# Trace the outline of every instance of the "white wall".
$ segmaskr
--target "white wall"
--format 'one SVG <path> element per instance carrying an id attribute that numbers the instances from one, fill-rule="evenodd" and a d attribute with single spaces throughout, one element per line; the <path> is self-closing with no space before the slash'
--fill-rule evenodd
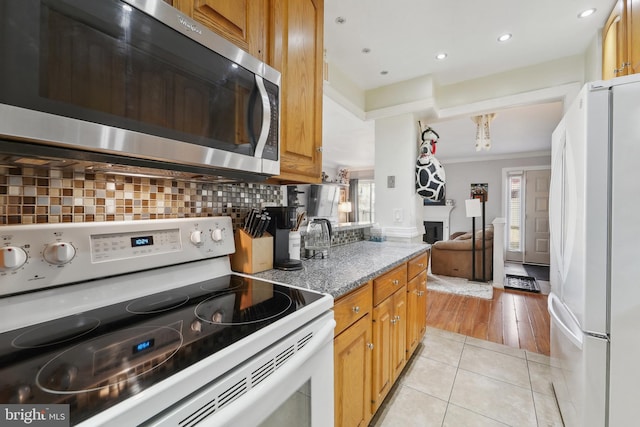
<path id="1" fill-rule="evenodd" d="M 470 183 L 488 183 L 488 200 L 485 207 L 486 211 L 486 224 L 490 224 L 495 218 L 505 216 L 502 212 L 502 168 L 537 166 L 550 166 L 552 157 L 550 156 L 516 158 L 474 162 L 443 164 L 446 175 L 446 198 L 455 200 L 455 208 L 451 211 L 450 226 L 450 234 L 460 231 L 471 231 L 471 219 L 466 217 L 465 213 L 464 200 L 470 199 Z M 478 229 L 481 225 L 481 220 L 477 219 L 475 224 Z"/>
<path id="2" fill-rule="evenodd" d="M 422 217 L 422 212 L 420 208 L 421 199 L 415 192 L 415 162 L 417 149 L 418 131 L 415 119 L 412 113 L 398 116 L 376 120 L 375 128 L 375 203 L 376 221 L 382 228 L 388 239 L 392 240 L 412 239 L 423 234 Z M 395 188 L 388 188 L 388 176 L 393 176 L 395 180 Z"/>

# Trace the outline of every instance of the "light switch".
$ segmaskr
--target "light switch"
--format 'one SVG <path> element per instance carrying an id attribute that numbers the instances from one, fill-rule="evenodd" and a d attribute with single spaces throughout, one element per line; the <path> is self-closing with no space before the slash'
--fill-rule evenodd
<path id="1" fill-rule="evenodd" d="M 395 188 L 395 176 L 388 176 L 387 179 L 387 188 Z"/>

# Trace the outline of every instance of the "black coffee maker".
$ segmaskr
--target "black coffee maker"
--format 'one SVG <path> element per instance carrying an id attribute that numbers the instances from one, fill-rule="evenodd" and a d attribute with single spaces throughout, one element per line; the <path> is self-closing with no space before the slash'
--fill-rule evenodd
<path id="1" fill-rule="evenodd" d="M 290 259 L 289 250 L 289 233 L 291 229 L 296 226 L 297 214 L 296 207 L 267 207 L 266 209 L 271 219 L 266 230 L 273 236 L 274 252 L 274 258 L 273 262 L 274 268 L 284 270 L 297 270 L 302 269 L 302 262 L 299 260 L 294 260 Z"/>

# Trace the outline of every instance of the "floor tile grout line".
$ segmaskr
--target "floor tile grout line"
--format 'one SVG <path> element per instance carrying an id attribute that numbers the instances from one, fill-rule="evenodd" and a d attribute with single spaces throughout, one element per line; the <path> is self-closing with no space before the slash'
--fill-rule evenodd
<path id="1" fill-rule="evenodd" d="M 538 417 L 538 412 L 534 395 L 533 384 L 531 377 L 531 372 L 529 364 L 529 362 L 527 359 L 527 371 L 529 376 L 529 380 L 531 387 L 531 397 L 536 421 L 536 425 L 540 425 L 540 421 Z"/>

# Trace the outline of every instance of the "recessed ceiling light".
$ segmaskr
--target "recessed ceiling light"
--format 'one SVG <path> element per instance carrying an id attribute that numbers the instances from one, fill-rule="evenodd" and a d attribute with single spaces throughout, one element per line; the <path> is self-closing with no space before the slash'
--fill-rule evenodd
<path id="1" fill-rule="evenodd" d="M 436 60 L 443 60 L 447 58 L 447 53 L 439 53 L 435 56 Z"/>
<path id="2" fill-rule="evenodd" d="M 592 9 L 588 9 L 578 14 L 578 18 L 584 18 L 589 16 L 593 14 L 597 10 L 594 8 L 590 8 Z"/>
<path id="3" fill-rule="evenodd" d="M 371 49 L 369 48 L 365 48 L 367 47 L 364 48 L 360 51 L 364 54 L 367 54 L 371 52 Z"/>
<path id="4" fill-rule="evenodd" d="M 338 24 L 342 24 L 346 23 L 346 18 L 339 16 L 335 19 L 335 22 Z"/>
<path id="5" fill-rule="evenodd" d="M 500 42 L 504 42 L 507 41 L 512 38 L 512 34 L 508 33 L 507 33 L 500 36 L 499 36 L 497 40 Z"/>
<path id="6" fill-rule="evenodd" d="M 384 70 L 379 73 L 382 75 L 387 75 L 389 72 L 386 70 Z"/>

